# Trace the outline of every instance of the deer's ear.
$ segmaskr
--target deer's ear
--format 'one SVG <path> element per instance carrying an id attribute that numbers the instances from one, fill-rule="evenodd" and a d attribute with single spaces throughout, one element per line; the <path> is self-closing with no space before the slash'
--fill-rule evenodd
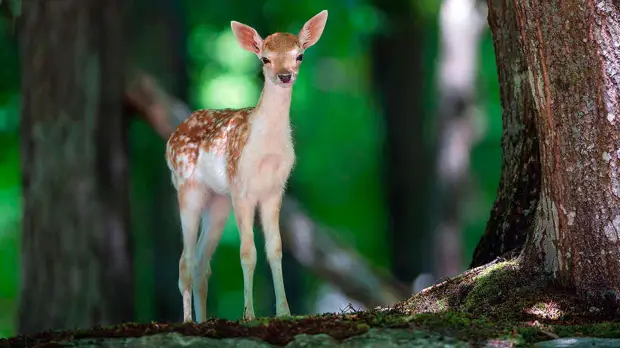
<path id="1" fill-rule="evenodd" d="M 320 38 L 323 32 L 328 16 L 328 10 L 324 10 L 319 13 L 307 21 L 302 28 L 298 36 L 302 49 L 305 49 L 314 45 Z"/>
<path id="2" fill-rule="evenodd" d="M 246 50 L 260 56 L 262 52 L 263 41 L 261 37 L 255 29 L 247 25 L 235 21 L 231 21 L 231 27 L 236 39 L 241 47 Z"/>

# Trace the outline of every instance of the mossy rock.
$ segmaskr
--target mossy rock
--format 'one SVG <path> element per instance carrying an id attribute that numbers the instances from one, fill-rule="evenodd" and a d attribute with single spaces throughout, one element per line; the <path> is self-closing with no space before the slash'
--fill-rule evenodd
<path id="1" fill-rule="evenodd" d="M 471 346 L 467 343 L 451 338 L 445 338 L 439 335 L 420 330 L 392 329 L 371 329 L 367 333 L 349 338 L 340 342 L 325 334 L 318 334 L 314 335 L 302 334 L 296 336 L 284 347 L 289 348 L 320 348 L 343 347 L 353 348 L 370 347 L 384 348 L 401 347 L 442 347 L 447 348 L 451 347 L 458 348 Z M 182 348 L 207 348 L 214 347 L 231 348 L 235 347 L 252 348 L 269 348 L 275 346 L 266 342 L 250 338 L 233 338 L 217 339 L 205 337 L 186 336 L 176 333 L 165 333 L 135 338 L 121 338 L 102 340 L 83 339 L 72 342 L 69 346 L 75 348 L 99 347 L 103 345 L 110 347 L 140 348 L 145 347 Z"/>

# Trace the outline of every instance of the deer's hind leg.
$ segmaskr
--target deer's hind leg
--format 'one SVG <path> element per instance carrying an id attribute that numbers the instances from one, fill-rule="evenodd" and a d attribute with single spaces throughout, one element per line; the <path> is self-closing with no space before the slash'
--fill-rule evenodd
<path id="1" fill-rule="evenodd" d="M 230 214 L 232 205 L 229 197 L 221 195 L 214 194 L 208 203 L 208 207 L 203 210 L 202 227 L 200 236 L 198 240 L 196 259 L 196 266 L 193 277 L 193 291 L 194 311 L 197 323 L 206 321 L 206 306 L 208 291 L 208 284 L 211 273 L 210 261 L 220 241 L 226 221 Z"/>
<path id="2" fill-rule="evenodd" d="M 180 258 L 179 265 L 179 290 L 183 298 L 183 318 L 184 322 L 190 322 L 192 319 L 192 301 L 191 297 L 192 291 L 193 273 L 196 258 L 195 255 L 196 244 L 200 221 L 201 213 L 206 205 L 210 198 L 210 193 L 204 186 L 192 181 L 188 181 L 179 186 L 178 191 L 178 198 L 183 237 L 183 251 Z"/>

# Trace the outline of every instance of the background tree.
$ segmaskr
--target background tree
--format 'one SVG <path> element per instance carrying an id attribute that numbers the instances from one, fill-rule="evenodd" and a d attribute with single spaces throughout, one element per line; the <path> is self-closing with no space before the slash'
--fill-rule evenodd
<path id="1" fill-rule="evenodd" d="M 486 32 L 486 4 L 480 0 L 443 0 L 439 14 L 440 38 L 438 85 L 438 108 L 435 122 L 437 147 L 433 180 L 436 188 L 430 200 L 432 201 L 431 227 L 434 243 L 434 280 L 453 276 L 463 271 L 463 212 L 473 191 L 471 187 L 470 158 L 472 150 L 482 133 L 476 118 L 480 118 L 480 106 L 477 96 L 476 83 L 478 78 L 477 69 L 480 51 L 480 42 Z"/>
<path id="2" fill-rule="evenodd" d="M 49 329 L 81 327 L 132 320 L 133 311 L 130 249 L 128 229 L 128 160 L 122 102 L 124 75 L 119 66 L 124 66 L 121 0 L 60 0 L 56 1 L 22 1 L 23 15 L 18 19 L 23 103 L 21 118 L 21 164 L 24 202 L 22 240 L 22 286 L 19 322 L 19 332 L 31 332 Z"/>
<path id="3" fill-rule="evenodd" d="M 138 275 L 136 292 L 140 293 L 137 304 L 141 308 L 139 320 L 176 321 L 182 319 L 180 309 L 182 304 L 178 289 L 178 261 L 182 244 L 176 194 L 170 182 L 169 170 L 161 155 L 165 152 L 165 139 L 160 132 L 167 133 L 183 119 L 172 115 L 169 124 L 153 123 L 150 128 L 141 118 L 132 118 L 129 130 L 130 137 L 135 140 L 130 156 L 134 170 L 132 177 L 136 182 L 131 193 L 134 198 L 132 206 L 132 230 L 138 242 L 135 255 L 142 271 Z M 188 30 L 185 9 L 181 1 L 174 0 L 136 0 L 126 3 L 127 11 L 125 32 L 127 52 L 133 65 L 140 67 L 140 72 L 133 71 L 136 75 L 128 77 L 130 91 L 145 91 L 148 84 L 136 77 L 146 73 L 169 94 L 186 101 L 189 95 L 187 48 Z M 162 101 L 145 93 L 139 93 L 132 99 L 134 107 L 136 98 L 142 100 L 143 108 L 131 108 L 136 115 L 150 113 L 148 108 Z M 150 288 L 154 293 L 149 296 Z M 137 197 L 149 197 L 144 200 Z"/>
<path id="4" fill-rule="evenodd" d="M 425 46 L 424 37 L 424 19 L 419 7 L 413 6 L 410 1 L 400 0 L 388 1 L 378 0 L 373 3 L 389 20 L 385 21 L 385 29 L 375 36 L 372 47 L 372 79 L 376 81 L 375 98 L 384 118 L 386 136 L 383 151 L 383 174 L 385 199 L 389 212 L 388 236 L 391 260 L 391 269 L 396 278 L 407 284 L 412 284 L 417 277 L 424 273 L 434 273 L 435 269 L 433 258 L 434 241 L 428 216 L 431 206 L 426 199 L 432 195 L 432 166 L 435 147 L 434 141 L 427 141 L 424 135 L 427 130 L 431 112 L 426 106 L 425 100 L 433 96 L 432 89 L 425 85 L 432 80 L 432 71 L 425 68 L 423 51 Z M 415 41 L 411 38 L 422 38 Z"/>

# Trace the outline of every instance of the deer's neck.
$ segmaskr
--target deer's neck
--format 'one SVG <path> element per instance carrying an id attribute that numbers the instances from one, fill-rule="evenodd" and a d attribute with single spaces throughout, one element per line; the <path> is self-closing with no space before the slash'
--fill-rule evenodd
<path id="1" fill-rule="evenodd" d="M 269 123 L 273 128 L 271 129 L 288 129 L 289 125 L 289 116 L 292 93 L 292 87 L 287 88 L 283 88 L 275 84 L 265 77 L 265 81 L 261 96 L 253 114 L 253 121 L 261 123 Z"/>

